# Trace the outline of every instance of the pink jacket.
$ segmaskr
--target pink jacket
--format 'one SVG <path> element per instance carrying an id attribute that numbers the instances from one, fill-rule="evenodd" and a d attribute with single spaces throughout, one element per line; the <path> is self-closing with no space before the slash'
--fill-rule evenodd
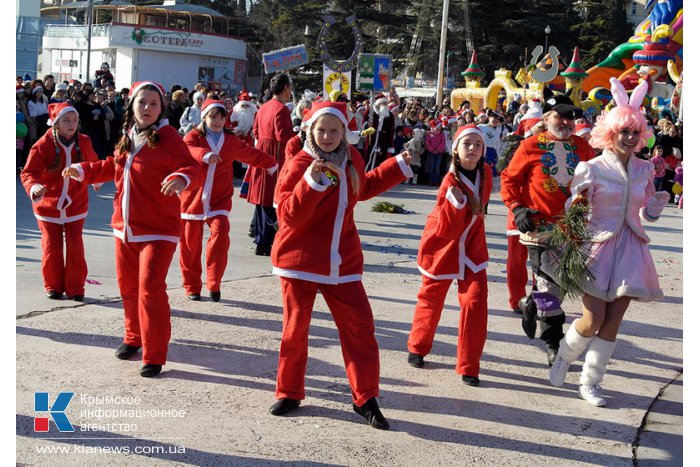
<path id="1" fill-rule="evenodd" d="M 587 162 L 581 162 L 577 165 L 572 182 L 572 197 L 567 200 L 567 208 L 575 196 L 586 190 L 591 207 L 589 227 L 593 242 L 604 242 L 618 233 L 625 222 L 646 244 L 650 241 L 641 223 L 642 218 L 651 221 L 657 220 L 647 216 L 646 208 L 655 193 L 653 182 L 654 169 L 652 163 L 630 156 L 626 171 L 615 154 L 606 149 L 602 155 Z"/>
<path id="2" fill-rule="evenodd" d="M 445 152 L 445 137 L 442 131 L 436 132 L 432 130 L 425 134 L 425 142 L 426 150 L 431 153 L 441 154 Z"/>

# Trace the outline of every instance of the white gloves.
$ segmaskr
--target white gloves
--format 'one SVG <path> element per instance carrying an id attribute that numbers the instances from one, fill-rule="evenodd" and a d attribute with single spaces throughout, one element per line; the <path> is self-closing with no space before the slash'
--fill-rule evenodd
<path id="1" fill-rule="evenodd" d="M 665 191 L 658 191 L 649 201 L 645 209 L 647 216 L 652 220 L 656 220 L 661 214 L 663 210 L 669 202 L 670 198 L 670 194 Z"/>

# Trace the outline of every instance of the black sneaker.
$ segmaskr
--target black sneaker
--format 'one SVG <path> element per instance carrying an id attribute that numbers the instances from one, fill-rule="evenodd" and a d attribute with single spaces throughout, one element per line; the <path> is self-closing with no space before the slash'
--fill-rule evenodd
<path id="1" fill-rule="evenodd" d="M 282 398 L 272 405 L 269 410 L 271 414 L 277 416 L 285 414 L 296 409 L 300 406 L 300 400 L 296 400 L 287 398 Z"/>
<path id="2" fill-rule="evenodd" d="M 470 386 L 478 387 L 480 385 L 480 381 L 478 377 L 463 375 L 462 378 L 462 382 Z"/>
<path id="3" fill-rule="evenodd" d="M 147 364 L 142 367 L 140 371 L 140 375 L 143 377 L 152 377 L 156 376 L 160 373 L 162 369 L 162 365 L 148 364 Z"/>
<path id="4" fill-rule="evenodd" d="M 213 292 L 215 291 L 210 291 L 210 298 L 215 302 L 219 302 L 221 298 L 221 292 L 219 291 Z"/>
<path id="5" fill-rule="evenodd" d="M 196 294 L 188 294 L 187 297 L 190 301 L 201 301 L 201 295 L 198 293 L 194 293 Z"/>
<path id="6" fill-rule="evenodd" d="M 424 357 L 420 355 L 410 352 L 409 352 L 407 360 L 410 366 L 417 368 L 423 368 L 425 363 L 424 361 Z"/>
<path id="7" fill-rule="evenodd" d="M 271 252 L 271 246 L 262 246 L 258 244 L 256 247 L 255 251 L 255 255 L 262 256 L 270 256 Z"/>
<path id="8" fill-rule="evenodd" d="M 353 405 L 353 410 L 358 414 L 364 417 L 373 428 L 384 430 L 389 430 L 389 423 L 380 411 L 376 398 L 370 398 L 365 404 L 360 407 L 354 404 Z"/>
<path id="9" fill-rule="evenodd" d="M 141 346 L 133 346 L 123 343 L 116 349 L 115 354 L 117 358 L 124 360 L 128 359 L 137 353 Z"/>
<path id="10" fill-rule="evenodd" d="M 69 297 L 69 298 L 74 301 L 79 302 L 83 302 L 84 300 L 84 295 L 75 295 L 71 297 Z"/>
<path id="11" fill-rule="evenodd" d="M 54 300 L 58 300 L 61 299 L 63 294 L 53 290 L 47 290 L 46 293 L 47 298 Z"/>

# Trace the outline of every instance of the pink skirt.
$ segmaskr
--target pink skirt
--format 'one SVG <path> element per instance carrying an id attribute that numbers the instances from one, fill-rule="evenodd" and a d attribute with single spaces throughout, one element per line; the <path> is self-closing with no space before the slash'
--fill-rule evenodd
<path id="1" fill-rule="evenodd" d="M 642 241 L 625 223 L 618 234 L 604 242 L 592 244 L 592 252 L 589 262 L 589 267 L 595 279 L 584 282 L 583 288 L 586 293 L 607 302 L 611 302 L 618 298 L 626 296 L 641 301 L 653 301 L 660 300 L 663 296 L 663 292 L 660 288 L 658 277 L 648 244 Z"/>

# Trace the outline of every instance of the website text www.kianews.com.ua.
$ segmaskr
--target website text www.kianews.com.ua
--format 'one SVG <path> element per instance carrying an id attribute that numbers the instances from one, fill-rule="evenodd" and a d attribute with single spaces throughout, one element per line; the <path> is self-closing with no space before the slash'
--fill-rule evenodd
<path id="1" fill-rule="evenodd" d="M 87 446 L 79 445 L 57 446 L 36 446 L 37 453 L 44 454 L 128 454 L 132 453 L 137 454 L 182 454 L 186 453 L 185 447 L 173 445 L 137 446 Z"/>

